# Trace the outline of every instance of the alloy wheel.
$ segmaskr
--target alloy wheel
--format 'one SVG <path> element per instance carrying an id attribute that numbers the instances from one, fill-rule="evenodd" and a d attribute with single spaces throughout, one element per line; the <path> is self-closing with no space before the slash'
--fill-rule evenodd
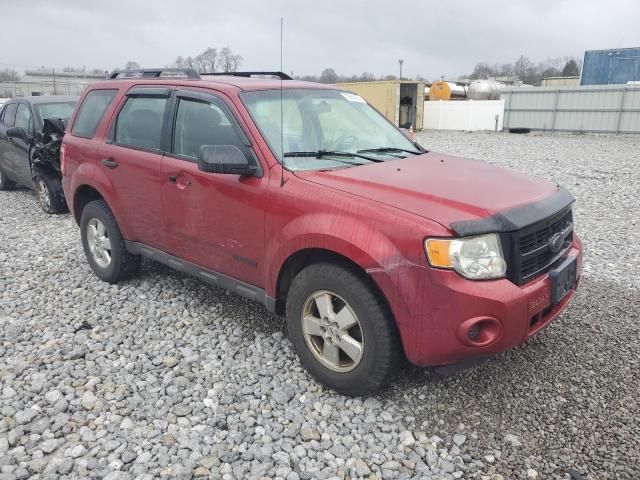
<path id="1" fill-rule="evenodd" d="M 96 218 L 92 218 L 87 225 L 86 238 L 88 246 L 94 260 L 99 267 L 106 268 L 110 265 L 112 256 L 111 249 L 111 243 L 104 225 L 101 221 Z"/>
<path id="2" fill-rule="evenodd" d="M 49 189 L 43 179 L 39 178 L 37 181 L 37 192 L 38 198 L 42 208 L 45 212 L 49 212 L 51 208 L 51 201 Z"/>
<path id="3" fill-rule="evenodd" d="M 359 321 L 353 310 L 347 302 L 335 293 L 327 290 L 322 290 L 311 294 L 304 303 L 301 318 L 303 335 L 307 345 L 318 361 L 327 368 L 333 371 L 343 373 L 350 372 L 358 366 L 362 358 L 364 347 L 364 338 L 362 329 Z"/>

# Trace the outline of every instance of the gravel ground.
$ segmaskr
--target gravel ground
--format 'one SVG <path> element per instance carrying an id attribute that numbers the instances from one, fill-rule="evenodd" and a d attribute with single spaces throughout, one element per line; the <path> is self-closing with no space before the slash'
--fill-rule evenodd
<path id="1" fill-rule="evenodd" d="M 24 190 L 0 193 L 0 479 L 65 477 L 126 478 L 380 478 L 568 479 L 571 468 L 590 480 L 640 478 L 639 339 L 640 335 L 638 194 L 640 155 L 640 137 L 568 136 L 433 132 L 421 135 L 422 144 L 434 150 L 480 158 L 566 184 L 577 198 L 576 221 L 588 253 L 581 288 L 569 310 L 531 342 L 468 371 L 440 379 L 427 370 L 410 368 L 391 387 L 370 399 L 349 399 L 317 386 L 301 368 L 285 336 L 283 323 L 255 304 L 148 261 L 136 279 L 114 287 L 101 282 L 91 272 L 80 249 L 79 232 L 69 215 L 50 217 L 39 212 L 34 194 Z"/>

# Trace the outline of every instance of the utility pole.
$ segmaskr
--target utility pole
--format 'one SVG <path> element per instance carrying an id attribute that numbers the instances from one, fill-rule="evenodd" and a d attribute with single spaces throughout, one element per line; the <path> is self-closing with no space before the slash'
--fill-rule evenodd
<path id="1" fill-rule="evenodd" d="M 52 67 L 53 84 L 53 94 L 55 95 L 57 94 L 56 90 L 56 86 L 55 69 L 53 68 Z"/>
<path id="2" fill-rule="evenodd" d="M 402 80 L 402 69 L 404 61 L 403 59 L 400 59 L 398 60 L 399 64 L 399 80 Z"/>

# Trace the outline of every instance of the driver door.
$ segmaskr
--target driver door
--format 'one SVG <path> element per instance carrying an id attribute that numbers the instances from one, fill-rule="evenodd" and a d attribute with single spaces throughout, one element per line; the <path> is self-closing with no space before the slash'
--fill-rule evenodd
<path id="1" fill-rule="evenodd" d="M 185 260 L 254 285 L 261 286 L 264 248 L 264 219 L 268 176 L 246 177 L 230 174 L 205 173 L 198 169 L 197 155 L 201 145 L 235 145 L 252 161 L 258 162 L 249 141 L 240 127 L 230 107 L 221 99 L 214 95 L 193 91 L 177 91 L 174 99 L 172 115 L 173 120 L 171 148 L 162 159 L 162 173 L 164 178 L 161 192 L 165 233 L 169 248 L 168 253 Z"/>

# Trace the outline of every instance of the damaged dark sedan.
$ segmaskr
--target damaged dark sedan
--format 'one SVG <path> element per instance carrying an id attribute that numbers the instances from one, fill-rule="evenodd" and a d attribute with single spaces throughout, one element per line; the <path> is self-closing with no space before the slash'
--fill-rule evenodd
<path id="1" fill-rule="evenodd" d="M 78 97 L 68 96 L 52 95 L 16 98 L 6 103 L 0 111 L 0 190 L 7 190 L 19 185 L 35 190 L 41 207 L 48 214 L 64 213 L 68 210 L 61 185 L 60 158 L 60 145 L 69 119 L 77 102 Z"/>

